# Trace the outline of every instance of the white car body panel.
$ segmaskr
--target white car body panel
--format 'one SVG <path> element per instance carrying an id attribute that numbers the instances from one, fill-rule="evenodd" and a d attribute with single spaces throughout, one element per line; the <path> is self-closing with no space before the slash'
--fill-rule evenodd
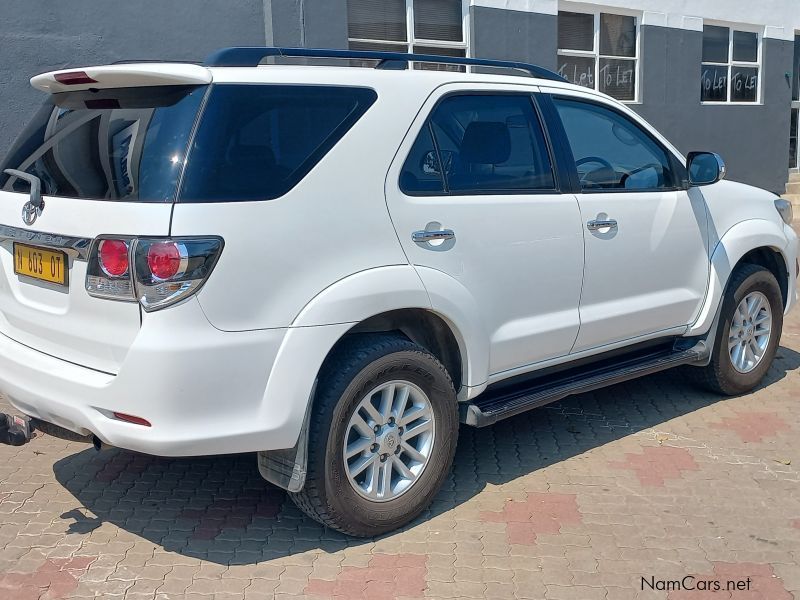
<path id="1" fill-rule="evenodd" d="M 14 273 L 12 240 L 2 240 L 0 244 L 0 333 L 41 352 L 104 372 L 114 374 L 118 372 L 140 329 L 140 310 L 137 303 L 109 301 L 89 296 L 84 289 L 87 261 L 70 259 L 69 288 L 30 279 Z M 167 235 L 171 209 L 169 204 L 112 202 L 50 197 L 44 196 L 46 208 L 32 226 L 26 226 L 21 219 L 22 206 L 29 200 L 28 195 L 0 191 L 0 223 L 30 232 L 30 240 L 19 240 L 36 246 L 37 232 L 90 239 L 99 235 L 111 233 L 123 235 Z"/>
<path id="2" fill-rule="evenodd" d="M 706 209 L 701 200 L 691 200 L 684 191 L 662 192 L 600 193 L 578 195 L 584 224 L 593 219 L 611 218 L 618 222 L 618 228 L 610 231 L 586 231 L 585 271 L 580 313 L 581 327 L 573 353 L 683 325 L 687 326 L 694 321 L 705 298 L 709 271 Z"/>
<path id="3" fill-rule="evenodd" d="M 568 353 L 575 340 L 579 324 L 578 308 L 582 279 L 583 243 L 579 210 L 574 197 L 567 194 L 487 194 L 410 197 L 399 190 L 399 176 L 409 152 L 434 105 L 445 95 L 460 91 L 533 93 L 537 88 L 530 86 L 495 86 L 458 84 L 439 87 L 424 104 L 417 119 L 400 147 L 386 180 L 386 196 L 391 215 L 407 257 L 414 266 L 438 270 L 458 280 L 474 299 L 488 333 L 490 374 Z M 438 244 L 412 242 L 411 233 L 428 229 L 446 229 L 455 231 L 455 240 Z M 435 310 L 442 312 L 436 301 L 432 301 Z"/>

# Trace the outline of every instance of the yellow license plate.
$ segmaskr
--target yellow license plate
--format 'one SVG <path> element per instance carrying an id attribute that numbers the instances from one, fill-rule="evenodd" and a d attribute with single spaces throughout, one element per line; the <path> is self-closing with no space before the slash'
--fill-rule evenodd
<path id="1" fill-rule="evenodd" d="M 67 256 L 64 252 L 25 245 L 18 243 L 13 243 L 14 255 L 14 273 L 65 286 L 68 286 L 67 273 Z"/>

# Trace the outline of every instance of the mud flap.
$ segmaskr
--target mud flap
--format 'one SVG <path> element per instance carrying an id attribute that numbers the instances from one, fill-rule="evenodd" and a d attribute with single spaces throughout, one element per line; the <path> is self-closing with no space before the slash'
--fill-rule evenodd
<path id="1" fill-rule="evenodd" d="M 309 423 L 316 386 L 315 381 L 309 400 L 302 428 L 297 442 L 293 448 L 280 450 L 264 451 L 258 452 L 258 466 L 261 476 L 269 482 L 292 493 L 296 493 L 302 490 L 304 486 L 307 472 L 308 438 Z"/>

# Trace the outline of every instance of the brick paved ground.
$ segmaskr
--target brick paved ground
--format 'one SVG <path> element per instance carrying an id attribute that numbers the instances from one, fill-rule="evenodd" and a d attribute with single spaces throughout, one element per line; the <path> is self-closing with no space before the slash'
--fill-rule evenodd
<path id="1" fill-rule="evenodd" d="M 478 598 L 703 600 L 800 599 L 800 470 L 798 394 L 800 390 L 800 312 L 788 321 L 781 348 L 766 385 L 751 395 L 725 400 L 695 390 L 673 371 L 574 398 L 482 430 L 463 429 L 453 474 L 429 511 L 403 531 L 373 540 L 348 539 L 303 517 L 282 492 L 259 479 L 254 456 L 172 460 L 113 450 L 102 452 L 45 436 L 20 449 L 0 445 L 0 600 L 91 598 L 161 599 L 362 598 Z M 694 574 L 694 582 L 750 579 L 750 592 L 664 591 L 659 581 L 678 579 Z M 641 590 L 643 576 L 663 590 Z"/>

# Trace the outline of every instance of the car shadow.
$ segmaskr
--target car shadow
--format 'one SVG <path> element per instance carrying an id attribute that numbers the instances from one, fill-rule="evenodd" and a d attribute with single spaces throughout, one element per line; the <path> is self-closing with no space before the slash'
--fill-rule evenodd
<path id="1" fill-rule="evenodd" d="M 53 464 L 56 478 L 84 507 L 64 513 L 60 518 L 71 521 L 68 532 L 85 535 L 107 522 L 178 554 L 227 565 L 249 564 L 315 549 L 334 552 L 366 542 L 333 531 L 304 516 L 281 490 L 260 479 L 254 454 L 175 459 L 147 456 L 116 449 L 101 451 L 86 449 Z M 471 499 L 489 484 L 500 485 L 605 444 L 725 400 L 693 387 L 679 368 L 560 401 L 482 429 L 462 427 L 453 471 L 431 507 L 405 529 L 410 529 Z M 761 387 L 773 384 L 800 367 L 800 354 L 783 346 Z"/>

